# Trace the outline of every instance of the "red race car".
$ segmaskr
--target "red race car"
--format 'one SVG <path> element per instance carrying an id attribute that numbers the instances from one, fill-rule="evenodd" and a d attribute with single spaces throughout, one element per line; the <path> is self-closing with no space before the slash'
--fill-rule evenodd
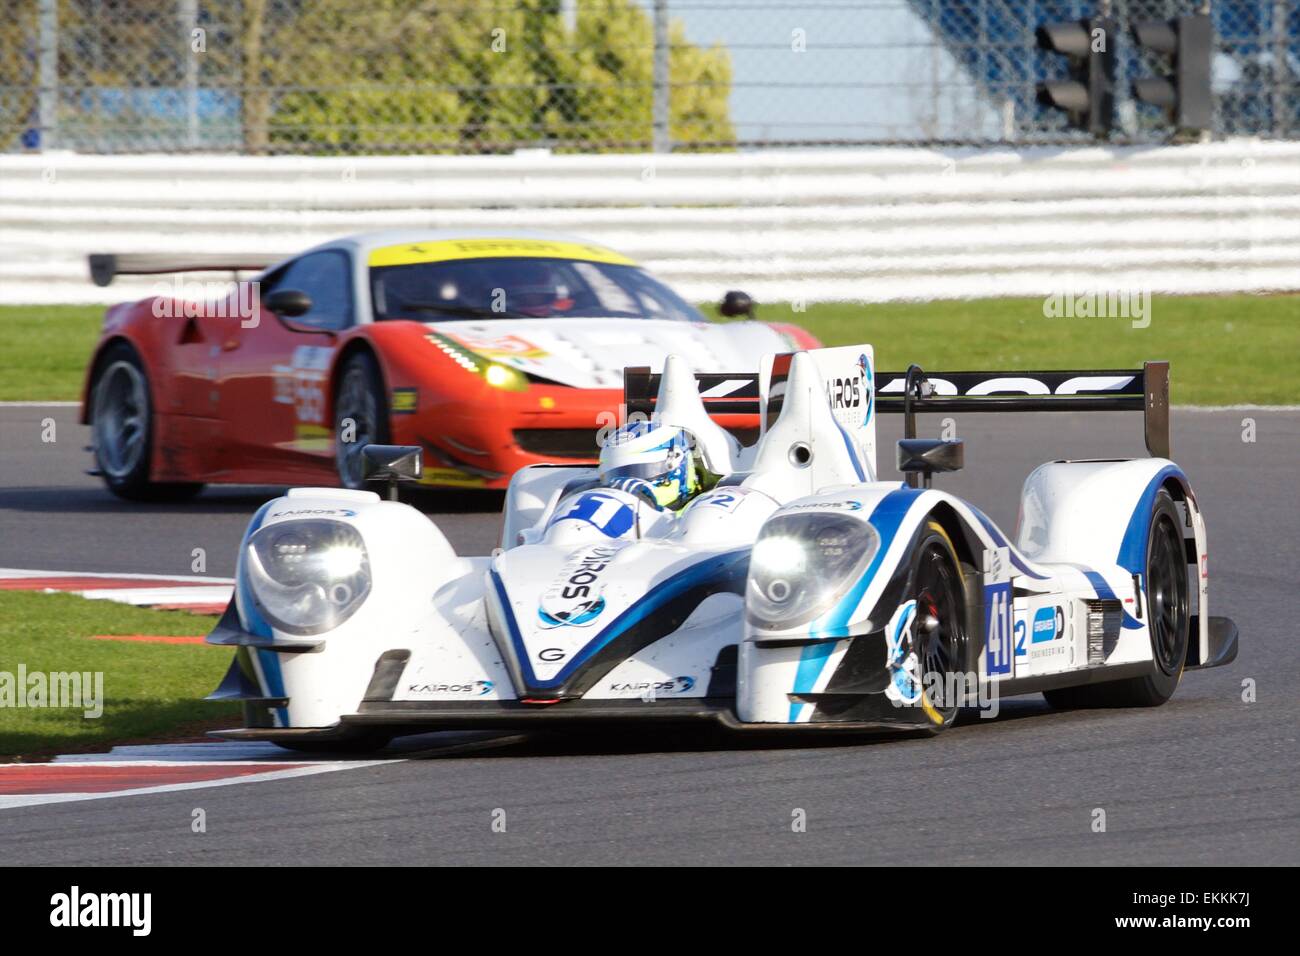
<path id="1" fill-rule="evenodd" d="M 541 462 L 591 463 L 597 454 L 597 430 L 617 423 L 624 366 L 660 366 L 668 353 L 687 355 L 699 371 L 755 368 L 765 353 L 818 346 L 817 339 L 797 326 L 746 321 L 710 324 L 695 308 L 630 260 L 608 249 L 560 236 L 424 232 L 361 234 L 320 245 L 275 265 L 244 255 L 92 255 L 91 276 L 102 286 L 120 274 L 264 270 L 254 278 L 229 284 L 228 294 L 198 305 L 172 292 L 109 308 L 85 381 L 81 421 L 91 425 L 96 466 L 111 492 L 128 499 L 181 498 L 195 494 L 205 483 L 362 484 L 360 449 L 369 442 L 420 445 L 425 449 L 423 484 L 503 489 L 517 468 Z M 721 380 L 704 396 L 716 409 L 750 407 Z M 742 437 L 758 428 L 752 412 L 719 418 Z M 729 292 L 723 314 L 753 314 L 746 296 Z"/>

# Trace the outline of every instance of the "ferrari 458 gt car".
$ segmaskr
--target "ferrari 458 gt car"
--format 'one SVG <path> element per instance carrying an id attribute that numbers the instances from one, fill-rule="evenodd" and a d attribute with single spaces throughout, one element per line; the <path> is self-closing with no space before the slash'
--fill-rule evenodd
<path id="1" fill-rule="evenodd" d="M 433 521 L 404 504 L 360 490 L 296 489 L 262 507 L 250 523 L 239 554 L 235 597 L 208 642 L 236 648 L 236 658 L 215 697 L 244 703 L 245 726 L 224 734 L 300 748 L 367 748 L 406 733 L 462 727 L 522 728 L 614 721 L 719 721 L 733 729 L 943 731 L 963 706 L 981 706 L 998 697 L 1042 692 L 1054 706 L 1163 704 L 1187 670 L 1227 663 L 1237 654 L 1237 628 L 1225 617 L 1209 618 L 1206 525 L 1188 478 L 1168 456 L 1168 364 L 1118 371 L 983 373 L 875 373 L 870 345 L 768 355 L 758 372 L 736 373 L 757 387 L 762 435 L 746 448 L 711 418 L 699 394 L 714 384 L 671 355 L 661 375 L 629 369 L 624 403 L 649 424 L 629 424 L 597 468 L 537 464 L 519 471 L 508 487 L 500 548 L 491 556 L 459 556 Z M 1043 463 L 1023 484 L 1018 533 L 1009 537 L 973 504 L 932 486 L 933 475 L 961 467 L 962 442 L 916 438 L 915 415 L 927 411 L 1087 411 L 1142 410 L 1151 458 Z M 876 418 L 881 411 L 906 415 L 897 460 L 905 482 L 876 479 Z M 414 473 L 421 448 L 369 448 L 362 455 L 382 477 Z M 711 480 L 681 483 L 690 461 Z"/>
<path id="2" fill-rule="evenodd" d="M 621 254 L 577 240 L 539 235 L 483 235 L 424 231 L 357 235 L 321 245 L 273 266 L 256 255 L 92 255 L 91 276 L 103 286 L 120 274 L 266 270 L 206 304 L 187 302 L 175 290 L 109 309 L 84 382 L 82 421 L 91 425 L 96 469 L 112 492 L 127 498 L 185 497 L 211 482 L 361 485 L 359 450 L 368 443 L 419 444 L 424 452 L 424 484 L 503 489 L 517 469 L 538 462 L 591 462 L 600 415 L 616 415 L 625 364 L 660 364 L 670 350 L 690 355 L 702 370 L 753 366 L 764 353 L 818 344 L 797 326 L 752 322 L 711 323 L 678 295 Z M 744 434 L 758 430 L 754 415 L 730 415 L 719 420 Z M 723 383 L 708 399 L 720 413 L 740 398 Z M 730 293 L 724 315 L 753 314 L 743 294 Z"/>

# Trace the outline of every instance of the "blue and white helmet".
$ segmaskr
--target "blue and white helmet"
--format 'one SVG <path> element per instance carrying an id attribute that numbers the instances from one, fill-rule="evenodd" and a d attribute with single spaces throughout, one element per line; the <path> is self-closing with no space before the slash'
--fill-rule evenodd
<path id="1" fill-rule="evenodd" d="M 609 436 L 601 449 L 598 472 L 602 484 L 607 487 L 620 488 L 652 498 L 658 507 L 678 508 L 691 499 L 701 488 L 701 478 L 696 465 L 691 436 L 680 427 L 644 421 L 627 423 Z"/>

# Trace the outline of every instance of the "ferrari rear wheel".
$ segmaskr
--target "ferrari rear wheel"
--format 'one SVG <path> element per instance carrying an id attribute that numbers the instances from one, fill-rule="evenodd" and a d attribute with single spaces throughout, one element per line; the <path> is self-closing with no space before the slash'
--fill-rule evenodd
<path id="1" fill-rule="evenodd" d="M 1177 510 L 1172 497 L 1162 489 L 1157 495 L 1148 532 L 1145 584 L 1145 610 L 1152 650 L 1152 666 L 1149 675 L 1116 681 L 1048 691 L 1043 694 L 1050 705 L 1058 709 L 1081 707 L 1148 707 L 1162 704 L 1172 697 L 1180 682 L 1190 640 L 1190 603 L 1186 553 Z"/>
<path id="2" fill-rule="evenodd" d="M 368 444 L 387 444 L 390 440 L 388 409 L 381 372 L 373 356 L 367 352 L 358 352 L 346 360 L 339 381 L 335 402 L 335 436 L 336 464 L 340 482 L 344 488 L 361 489 L 365 487 L 361 450 Z"/>
<path id="3" fill-rule="evenodd" d="M 142 501 L 181 500 L 192 497 L 202 490 L 203 483 L 163 483 L 150 481 L 150 463 L 152 455 L 153 425 L 151 397 L 147 374 L 136 352 L 127 344 L 118 344 L 111 347 L 102 358 L 91 389 L 91 412 L 92 444 L 97 468 L 111 492 L 121 498 Z"/>
<path id="4" fill-rule="evenodd" d="M 916 550 L 913 564 L 911 598 L 916 601 L 916 613 L 913 623 L 914 650 L 918 657 L 923 687 L 922 707 L 928 719 L 924 729 L 934 735 L 954 723 L 960 708 L 959 690 L 966 647 L 964 598 L 959 561 L 947 534 L 937 522 L 931 521 Z"/>

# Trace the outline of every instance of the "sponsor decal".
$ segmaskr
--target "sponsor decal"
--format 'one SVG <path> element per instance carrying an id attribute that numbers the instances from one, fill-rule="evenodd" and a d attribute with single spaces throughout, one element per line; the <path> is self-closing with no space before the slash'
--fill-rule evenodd
<path id="1" fill-rule="evenodd" d="M 599 545 L 581 550 L 563 567 L 558 578 L 543 593 L 538 611 L 539 620 L 543 628 L 554 628 L 570 626 L 589 627 L 605 610 L 606 602 L 602 594 L 604 584 L 599 578 L 619 549 L 613 546 Z M 548 658 L 539 655 L 540 659 L 548 662 L 562 659 L 559 657 Z"/>
<path id="2" fill-rule="evenodd" d="M 850 500 L 826 501 L 785 505 L 779 511 L 783 513 L 792 511 L 811 510 L 836 510 L 861 511 L 863 506 L 860 500 L 848 499 Z"/>
<path id="3" fill-rule="evenodd" d="M 441 682 L 418 684 L 409 684 L 408 693 L 429 695 L 442 694 L 458 694 L 468 696 L 484 696 L 490 693 L 494 686 L 494 682 L 490 680 L 474 680 L 459 682 Z"/>
<path id="4" fill-rule="evenodd" d="M 418 408 L 418 389 L 413 387 L 393 388 L 390 405 L 393 414 L 413 414 Z"/>
<path id="5" fill-rule="evenodd" d="M 541 347 L 519 335 L 509 335 L 494 337 L 463 334 L 459 335 L 450 334 L 446 336 L 480 356 L 496 359 L 538 359 L 547 357 L 549 353 Z"/>
<path id="6" fill-rule="evenodd" d="M 641 695 L 668 694 L 686 693 L 693 689 L 697 680 L 691 676 L 679 676 L 661 681 L 650 681 L 616 682 L 609 685 L 609 691 L 617 693 L 629 693 Z"/>
<path id="7" fill-rule="evenodd" d="M 1062 607 L 1041 607 L 1035 614 L 1033 620 L 1031 642 L 1035 644 L 1053 641 L 1063 633 L 1064 627 L 1064 613 Z"/>
<path id="8" fill-rule="evenodd" d="M 311 346 L 300 346 L 294 349 L 290 365 L 273 365 L 273 401 L 280 404 L 293 405 L 298 422 L 323 423 L 325 418 L 325 385 L 333 350 L 327 347 Z"/>
<path id="9" fill-rule="evenodd" d="M 870 361 L 865 353 L 859 356 L 858 363 L 860 374 L 865 384 L 866 400 L 866 408 L 861 427 L 866 427 L 870 421 L 874 405 L 874 384 Z"/>
<path id="10" fill-rule="evenodd" d="M 372 249 L 368 257 L 368 266 L 381 267 L 419 263 L 483 258 L 553 258 L 627 265 L 635 265 L 635 261 L 603 247 L 581 243 L 501 237 L 503 238 L 470 238 L 401 244 Z"/>
<path id="11" fill-rule="evenodd" d="M 269 515 L 267 520 L 282 518 L 323 517 L 353 517 L 358 513 L 351 509 L 294 509 L 286 511 L 275 512 Z"/>

